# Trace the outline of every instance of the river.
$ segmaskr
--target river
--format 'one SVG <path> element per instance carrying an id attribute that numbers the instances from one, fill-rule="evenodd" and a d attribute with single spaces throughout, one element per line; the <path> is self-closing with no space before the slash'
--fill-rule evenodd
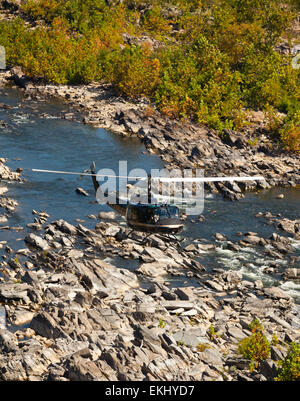
<path id="1" fill-rule="evenodd" d="M 0 102 L 10 105 L 11 109 L 0 109 L 0 119 L 9 125 L 0 129 L 0 157 L 8 158 L 7 166 L 14 169 L 21 166 L 24 170 L 22 176 L 26 181 L 22 183 L 4 183 L 10 189 L 6 195 L 18 201 L 19 205 L 8 221 L 9 227 L 20 226 L 25 228 L 21 231 L 0 229 L 0 241 L 5 240 L 13 250 L 25 247 L 24 240 L 25 232 L 30 231 L 25 225 L 34 221 L 32 210 L 45 211 L 50 215 L 49 222 L 62 218 L 73 224 L 77 224 L 76 219 L 84 220 L 84 225 L 90 228 L 94 227 L 96 221 L 86 217 L 91 214 L 95 215 L 101 210 L 106 211 L 111 210 L 106 206 L 96 204 L 90 177 L 68 176 L 32 172 L 31 168 L 80 172 L 89 167 L 91 161 L 95 160 L 97 168 L 110 168 L 117 172 L 120 160 L 128 160 L 128 171 L 134 168 L 142 168 L 149 172 L 153 168 L 163 168 L 163 163 L 158 156 L 148 154 L 138 139 L 122 137 L 106 130 L 61 118 L 62 111 L 67 111 L 67 106 L 58 100 L 44 101 L 35 101 L 24 98 L 21 91 L 13 88 L 0 90 Z M 198 239 L 212 243 L 216 232 L 226 235 L 227 239 L 233 242 L 239 241 L 238 232 L 246 233 L 250 231 L 258 233 L 260 237 L 268 238 L 276 229 L 273 225 L 269 225 L 265 219 L 254 217 L 259 212 L 270 212 L 291 219 L 300 218 L 300 188 L 275 188 L 257 193 L 249 193 L 239 202 L 229 202 L 217 195 L 206 195 L 203 213 L 204 221 L 195 223 L 189 216 L 182 234 L 186 239 L 185 243 Z M 198 259 L 209 271 L 218 267 L 232 269 L 241 271 L 247 280 L 262 280 L 265 285 L 278 285 L 292 295 L 300 303 L 300 285 L 289 281 L 283 282 L 280 275 L 264 274 L 265 267 L 276 263 L 281 264 L 281 271 L 288 267 L 286 258 L 282 261 L 275 261 L 265 257 L 261 248 L 248 247 L 236 252 L 224 249 L 224 243 L 217 242 L 216 250 L 202 253 Z M 196 282 L 178 278 L 170 278 L 170 285 L 190 285 Z M 75 193 L 77 186 L 84 189 L 91 195 L 87 197 Z M 136 261 L 124 260 L 121 267 L 136 267 Z M 295 256 L 300 256 L 300 241 L 294 241 Z M 284 193 L 284 199 L 276 199 L 279 193 Z M 300 268 L 300 262 L 296 262 L 293 267 Z M 5 251 L 0 250 L 0 258 Z"/>

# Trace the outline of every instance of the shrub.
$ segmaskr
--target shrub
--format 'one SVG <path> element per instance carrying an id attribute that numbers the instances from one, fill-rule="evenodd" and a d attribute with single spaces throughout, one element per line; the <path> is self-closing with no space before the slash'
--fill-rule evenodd
<path id="1" fill-rule="evenodd" d="M 160 328 L 165 328 L 165 327 L 167 323 L 164 321 L 162 320 L 164 319 L 159 319 L 158 326 Z"/>
<path id="2" fill-rule="evenodd" d="M 206 350 L 206 349 L 210 349 L 211 348 L 210 344 L 203 343 L 199 343 L 196 348 L 197 348 L 197 351 L 202 352 Z"/>
<path id="3" fill-rule="evenodd" d="M 281 363 L 281 371 L 278 376 L 273 380 L 278 381 L 300 381 L 300 345 L 299 343 L 291 342 L 290 347 L 286 357 L 285 358 Z"/>
<path id="4" fill-rule="evenodd" d="M 114 55 L 108 55 L 108 59 L 110 80 L 120 92 L 130 97 L 142 96 L 151 96 L 159 82 L 160 61 L 154 57 L 149 49 L 138 46 L 132 46 L 124 49 L 123 51 L 114 53 Z"/>
<path id="5" fill-rule="evenodd" d="M 143 22 L 143 29 L 148 32 L 149 32 L 153 35 L 158 36 L 160 39 L 170 31 L 170 26 L 168 21 L 163 17 L 161 7 L 159 4 L 155 5 L 147 11 L 146 10 L 145 16 Z"/>
<path id="6" fill-rule="evenodd" d="M 281 131 L 280 134 L 280 138 L 283 145 L 287 150 L 296 152 L 300 152 L 300 126 L 299 119 L 298 117 L 297 122 L 293 120 L 287 123 Z"/>
<path id="7" fill-rule="evenodd" d="M 214 340 L 216 336 L 216 332 L 214 327 L 211 324 L 208 329 L 208 334 L 210 338 L 211 342 L 212 341 Z"/>
<path id="8" fill-rule="evenodd" d="M 268 120 L 267 128 L 275 139 L 276 139 L 281 143 L 283 147 L 290 151 L 300 152 L 300 114 L 299 110 L 295 110 L 294 111 L 292 107 L 285 117 L 279 116 L 275 108 L 271 106 L 267 105 L 266 109 L 266 116 Z"/>
<path id="9" fill-rule="evenodd" d="M 268 358 L 270 354 L 270 344 L 263 332 L 263 328 L 261 324 L 258 319 L 254 319 L 250 324 L 249 327 L 252 333 L 252 335 L 243 339 L 239 343 L 238 347 L 238 351 L 245 359 L 249 359 L 251 361 L 250 368 L 257 367 L 260 361 Z"/>

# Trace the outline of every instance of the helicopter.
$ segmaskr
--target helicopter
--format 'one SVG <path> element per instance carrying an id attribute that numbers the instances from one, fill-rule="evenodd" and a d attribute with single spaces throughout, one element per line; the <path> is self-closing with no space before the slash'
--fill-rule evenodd
<path id="1" fill-rule="evenodd" d="M 107 205 L 125 218 L 127 226 L 132 230 L 128 236 L 134 231 L 136 231 L 148 234 L 147 237 L 153 234 L 158 234 L 167 235 L 170 239 L 170 235 L 175 235 L 181 232 L 184 227 L 184 222 L 181 218 L 179 207 L 173 204 L 165 202 L 151 201 L 151 175 L 148 175 L 147 202 L 132 202 L 128 199 L 125 203 L 121 198 L 119 193 L 116 193 L 115 202 L 109 201 L 105 202 Z M 157 180 L 163 182 L 213 182 L 253 181 L 264 180 L 263 176 L 257 176 L 247 177 L 240 176 L 236 177 L 216 177 L 170 178 L 156 177 Z M 31 169 L 35 172 L 41 172 L 63 174 L 74 174 L 82 176 L 91 176 L 94 189 L 96 194 L 101 190 L 97 178 L 102 177 L 95 173 L 95 164 L 93 161 L 90 167 L 82 173 L 76 172 L 69 172 L 50 170 Z M 122 177 L 125 178 L 133 178 L 131 177 Z M 134 177 L 140 179 L 142 177 Z M 107 178 L 107 175 L 102 176 Z"/>
<path id="2" fill-rule="evenodd" d="M 119 197 L 117 193 L 117 202 L 113 203 L 107 202 L 107 205 L 125 217 L 128 227 L 135 231 L 139 231 L 144 233 L 177 234 L 183 230 L 184 225 L 180 218 L 179 207 L 172 205 L 155 203 L 151 202 L 151 177 L 148 175 L 148 203 L 142 203 L 141 202 L 135 203 L 129 202 L 126 204 L 121 204 Z M 96 178 L 95 169 L 95 163 L 93 162 L 90 169 L 95 192 L 99 191 L 100 186 Z"/>

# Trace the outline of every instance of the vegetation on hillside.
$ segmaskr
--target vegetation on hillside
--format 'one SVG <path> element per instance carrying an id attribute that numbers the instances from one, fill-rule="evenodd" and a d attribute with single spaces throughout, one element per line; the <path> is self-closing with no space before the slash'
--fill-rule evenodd
<path id="1" fill-rule="evenodd" d="M 0 44 L 6 48 L 9 66 L 21 65 L 27 74 L 34 77 L 41 77 L 58 84 L 76 84 L 94 81 L 104 81 L 112 83 L 119 92 L 130 97 L 145 96 L 164 113 L 175 118 L 190 118 L 221 131 L 223 128 L 240 129 L 246 121 L 246 111 L 250 109 L 266 110 L 275 117 L 277 111 L 285 113 L 286 117 L 272 121 L 272 132 L 274 139 L 280 141 L 288 150 L 300 150 L 300 70 L 292 67 L 292 56 L 278 53 L 275 48 L 282 39 L 290 40 L 291 27 L 300 8 L 299 0 L 287 0 L 281 4 L 276 0 L 128 0 L 121 1 L 106 0 L 23 0 L 21 7 L 21 16 L 13 20 L 0 22 Z"/>

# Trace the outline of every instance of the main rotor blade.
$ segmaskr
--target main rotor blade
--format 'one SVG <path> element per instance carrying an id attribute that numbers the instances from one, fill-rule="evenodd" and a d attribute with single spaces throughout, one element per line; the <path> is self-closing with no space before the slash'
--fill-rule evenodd
<path id="1" fill-rule="evenodd" d="M 252 181 L 265 180 L 265 178 L 261 176 L 251 176 L 253 177 L 245 176 L 246 177 L 240 176 L 232 177 L 188 177 L 184 178 L 180 177 L 151 177 L 152 180 L 157 180 L 161 182 L 223 182 L 244 181 Z M 60 174 L 72 175 L 104 177 L 113 178 L 123 178 L 146 180 L 148 177 L 121 176 L 111 175 L 104 175 L 81 172 L 77 172 L 61 171 L 52 170 L 32 169 L 33 172 Z"/>
<path id="2" fill-rule="evenodd" d="M 124 176 L 108 175 L 104 175 L 80 172 L 72 172 L 64 171 L 48 170 L 36 169 L 32 169 L 33 172 L 49 173 L 56 174 L 76 175 L 85 176 L 107 177 L 110 178 L 120 178 L 139 179 L 147 179 L 147 177 L 136 177 Z"/>
<path id="3" fill-rule="evenodd" d="M 239 177 L 190 177 L 186 178 L 176 177 L 169 178 L 171 177 L 158 177 L 157 179 L 162 182 L 219 182 L 246 181 L 251 181 L 264 180 L 265 178 L 261 176 L 245 177 L 241 177 L 237 176 Z"/>

